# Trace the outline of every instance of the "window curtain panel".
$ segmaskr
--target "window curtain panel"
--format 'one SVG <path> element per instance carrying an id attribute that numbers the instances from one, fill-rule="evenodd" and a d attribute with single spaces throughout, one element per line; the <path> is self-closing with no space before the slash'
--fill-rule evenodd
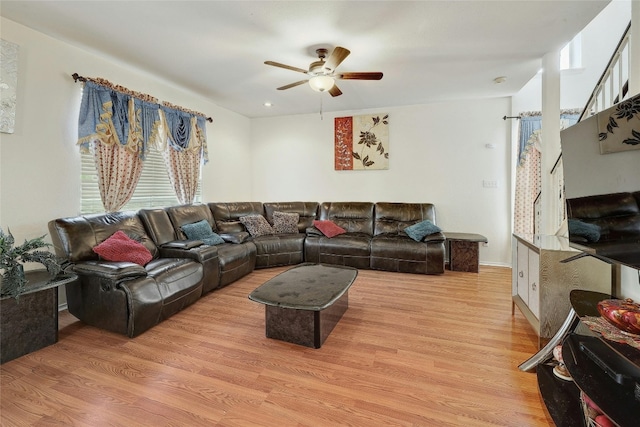
<path id="1" fill-rule="evenodd" d="M 535 220 L 534 203 L 541 191 L 541 140 L 542 116 L 538 113 L 529 113 L 521 116 L 518 143 L 518 163 L 516 169 L 516 178 L 514 212 L 514 232 L 518 234 L 533 234 Z M 560 115 L 562 130 L 576 123 L 580 113 L 572 109 Z"/>
<path id="2" fill-rule="evenodd" d="M 171 182 L 179 202 L 183 204 L 192 204 L 198 187 L 200 173 L 200 164 L 208 162 L 208 154 L 207 150 L 205 118 L 161 105 L 161 115 L 164 131 L 163 156 Z"/>
<path id="3" fill-rule="evenodd" d="M 79 116 L 78 131 L 78 143 L 82 151 L 93 153 L 98 177 L 98 183 L 103 205 L 107 213 L 121 209 L 131 198 L 134 192 L 142 171 L 143 159 L 148 148 L 159 135 L 160 119 L 157 104 L 153 104 L 136 99 L 127 94 L 87 81 L 84 87 Z"/>
<path id="4" fill-rule="evenodd" d="M 526 151 L 519 158 L 516 170 L 516 181 L 514 215 L 514 232 L 517 234 L 533 234 L 535 218 L 534 209 L 534 203 L 541 189 L 541 165 L 540 138 L 541 128 L 533 130 L 525 142 Z M 523 129 L 521 126 L 521 136 Z"/>

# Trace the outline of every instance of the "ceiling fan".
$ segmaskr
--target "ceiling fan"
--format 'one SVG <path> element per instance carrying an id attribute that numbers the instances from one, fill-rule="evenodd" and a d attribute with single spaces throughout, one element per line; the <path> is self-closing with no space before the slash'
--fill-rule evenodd
<path id="1" fill-rule="evenodd" d="M 308 70 L 287 65 L 272 61 L 264 61 L 265 64 L 290 70 L 306 74 L 309 78 L 277 88 L 277 90 L 285 90 L 308 82 L 312 89 L 319 92 L 323 92 L 327 91 L 334 97 L 341 95 L 341 91 L 335 83 L 335 80 L 345 79 L 346 80 L 379 80 L 383 77 L 383 73 L 379 72 L 352 72 L 336 73 L 336 69 L 350 53 L 348 49 L 337 46 L 327 59 L 328 49 L 320 48 L 316 50 L 319 60 L 311 63 Z"/>

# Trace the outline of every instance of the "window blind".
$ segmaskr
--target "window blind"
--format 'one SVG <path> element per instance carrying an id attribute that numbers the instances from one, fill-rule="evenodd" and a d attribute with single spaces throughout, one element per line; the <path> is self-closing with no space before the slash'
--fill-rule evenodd
<path id="1" fill-rule="evenodd" d="M 121 210 L 137 210 L 145 208 L 163 207 L 177 205 L 178 201 L 168 175 L 162 154 L 154 149 L 150 149 L 144 162 L 141 177 L 131 199 Z M 104 212 L 104 207 L 101 200 L 93 155 L 81 153 L 81 214 Z M 201 203 L 201 176 L 194 202 Z"/>

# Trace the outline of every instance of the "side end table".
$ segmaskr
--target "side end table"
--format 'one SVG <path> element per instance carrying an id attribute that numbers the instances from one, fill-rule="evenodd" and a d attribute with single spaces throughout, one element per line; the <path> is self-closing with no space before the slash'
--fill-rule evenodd
<path id="1" fill-rule="evenodd" d="M 25 271 L 25 276 L 28 281 L 25 291 L 21 294 L 17 300 L 12 297 L 3 297 L 0 301 L 0 363 L 4 363 L 52 344 L 58 341 L 58 287 L 77 280 L 77 275 L 69 273 L 61 274 L 52 279 L 45 269 Z"/>
<path id="2" fill-rule="evenodd" d="M 443 232 L 446 239 L 446 246 L 448 255 L 447 259 L 449 268 L 452 271 L 472 272 L 479 273 L 479 244 L 488 242 L 487 238 L 483 235 L 471 233 Z"/>

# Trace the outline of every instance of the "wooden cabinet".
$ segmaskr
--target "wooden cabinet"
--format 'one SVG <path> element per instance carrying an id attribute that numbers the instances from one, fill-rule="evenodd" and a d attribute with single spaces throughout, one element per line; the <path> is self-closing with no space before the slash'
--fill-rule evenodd
<path id="1" fill-rule="evenodd" d="M 581 289 L 607 293 L 611 292 L 611 268 L 609 264 L 591 257 L 584 257 L 568 263 L 561 262 L 582 253 L 570 247 L 567 238 L 545 235 L 514 235 L 513 246 L 512 312 L 518 307 L 534 329 L 539 338 L 538 344 L 541 349 L 557 332 L 570 311 L 569 294 L 572 289 Z"/>

